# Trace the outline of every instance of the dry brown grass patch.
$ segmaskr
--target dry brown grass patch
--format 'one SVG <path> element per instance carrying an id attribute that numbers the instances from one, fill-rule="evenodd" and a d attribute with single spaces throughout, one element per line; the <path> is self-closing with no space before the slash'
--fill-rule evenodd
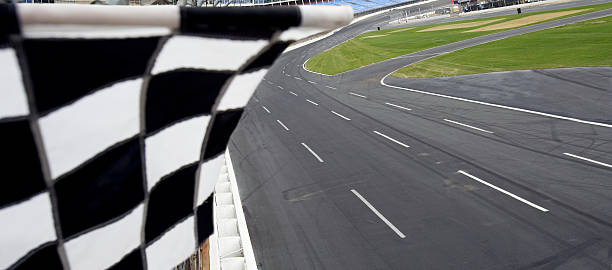
<path id="1" fill-rule="evenodd" d="M 574 10 L 558 12 L 548 13 L 529 16 L 496 24 L 491 25 L 471 30 L 464 32 L 469 32 L 488 31 L 506 29 L 511 28 L 518 27 L 543 21 L 577 13 L 585 11 L 590 9 L 582 9 L 578 10 Z"/>
<path id="2" fill-rule="evenodd" d="M 401 29 L 388 32 L 388 33 L 392 33 L 401 32 L 409 30 L 414 29 L 414 27 L 408 27 L 410 28 L 405 28 Z"/>
<path id="3" fill-rule="evenodd" d="M 375 38 L 387 36 L 387 34 L 382 34 L 380 35 L 375 35 L 363 37 L 360 38 L 363 39 Z"/>
<path id="4" fill-rule="evenodd" d="M 438 26 L 421 30 L 416 32 L 425 32 L 436 31 L 454 29 L 466 28 L 479 26 L 491 23 L 502 20 L 504 19 L 492 19 L 494 20 L 489 20 L 473 22 L 455 24 Z"/>

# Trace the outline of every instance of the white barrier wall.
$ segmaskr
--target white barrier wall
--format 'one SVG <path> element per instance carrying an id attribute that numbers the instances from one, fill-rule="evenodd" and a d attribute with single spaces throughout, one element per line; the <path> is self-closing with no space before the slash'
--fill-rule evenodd
<path id="1" fill-rule="evenodd" d="M 210 252 L 211 270 L 256 270 L 257 267 L 244 214 L 231 158 L 228 149 L 225 152 L 225 163 L 220 169 L 218 181 L 215 186 L 213 205 L 214 221 L 214 232 L 210 239 Z"/>

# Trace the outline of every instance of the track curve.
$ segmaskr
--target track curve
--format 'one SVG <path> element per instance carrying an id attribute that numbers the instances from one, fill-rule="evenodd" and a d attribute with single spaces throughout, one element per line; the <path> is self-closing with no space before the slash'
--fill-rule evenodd
<path id="1" fill-rule="evenodd" d="M 278 60 L 256 92 L 230 142 L 230 150 L 239 182 L 240 193 L 259 269 L 609 269 L 612 259 L 612 169 L 601 164 L 612 164 L 612 128 L 564 120 L 388 87 L 380 84 L 380 80 L 395 69 L 440 53 L 493 40 L 587 18 L 578 16 L 489 35 L 400 57 L 334 76 L 324 76 L 307 72 L 301 66 L 309 57 L 375 26 L 389 18 L 383 15 L 356 23 L 323 40 L 287 53 Z M 593 1 L 575 1 L 575 6 Z M 565 3 L 546 7 L 557 8 Z"/>

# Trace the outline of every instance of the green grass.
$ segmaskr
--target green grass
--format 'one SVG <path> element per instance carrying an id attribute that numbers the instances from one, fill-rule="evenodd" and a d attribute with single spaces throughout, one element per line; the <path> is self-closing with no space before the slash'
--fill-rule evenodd
<path id="1" fill-rule="evenodd" d="M 332 75 L 402 55 L 442 45 L 504 30 L 488 31 L 465 33 L 465 31 L 481 27 L 486 25 L 476 27 L 428 32 L 417 32 L 417 31 L 435 26 L 489 20 L 501 18 L 501 20 L 490 24 L 493 24 L 537 14 L 570 10 L 585 9 L 589 10 L 563 17 L 572 16 L 605 9 L 612 8 L 612 3 L 602 4 L 547 11 L 493 17 L 423 26 L 418 26 L 406 31 L 393 33 L 388 33 L 399 29 L 392 29 L 369 32 L 361 35 L 312 57 L 306 64 L 306 68 L 313 71 Z M 362 37 L 387 34 L 388 36 L 366 39 Z"/>
<path id="2" fill-rule="evenodd" d="M 451 76 L 512 70 L 575 67 L 598 66 L 612 66 L 612 16 L 606 17 L 526 34 L 468 48 L 422 61 L 403 68 L 395 72 L 392 76 L 407 78 L 421 78 Z"/>

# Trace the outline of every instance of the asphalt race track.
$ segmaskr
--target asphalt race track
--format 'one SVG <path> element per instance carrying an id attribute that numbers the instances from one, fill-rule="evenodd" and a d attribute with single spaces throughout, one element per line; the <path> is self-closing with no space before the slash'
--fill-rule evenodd
<path id="1" fill-rule="evenodd" d="M 513 71 L 490 73 L 486 76 L 478 75 L 470 75 L 438 78 L 405 80 L 389 76 L 385 81 L 391 84 L 414 89 L 426 89 L 430 92 L 440 94 L 452 94 L 453 96 L 492 103 L 496 103 L 569 117 L 608 124 L 612 124 L 612 96 L 608 93 L 612 84 L 612 68 L 606 67 L 599 67 L 583 68 L 572 68 Z M 545 88 L 549 91 L 540 91 Z"/>
<path id="2" fill-rule="evenodd" d="M 303 69 L 302 64 L 313 55 L 360 33 L 373 29 L 390 18 L 386 15 L 370 18 L 346 27 L 329 38 L 288 52 L 278 60 L 256 92 L 230 142 L 230 149 L 245 214 L 259 269 L 612 269 L 612 77 L 610 69 L 588 69 L 574 70 L 588 75 L 571 77 L 566 71 L 508 72 L 485 79 L 473 75 L 448 79 L 403 80 L 395 78 L 380 80 L 396 69 L 431 56 L 511 36 L 592 18 L 612 15 L 611 9 L 479 37 L 399 57 L 334 76 L 314 74 Z M 492 82 L 531 77 L 517 84 L 525 90 L 508 91 L 516 98 L 499 95 L 512 87 L 500 83 L 498 89 L 486 88 Z M 603 1 L 576 1 L 524 9 L 529 11 L 598 3 Z M 572 88 L 585 92 L 583 102 L 571 99 Z M 477 16 L 495 16 L 511 11 L 502 11 Z M 529 89 L 537 89 L 539 94 L 532 98 Z M 537 84 L 542 79 L 550 82 Z"/>

